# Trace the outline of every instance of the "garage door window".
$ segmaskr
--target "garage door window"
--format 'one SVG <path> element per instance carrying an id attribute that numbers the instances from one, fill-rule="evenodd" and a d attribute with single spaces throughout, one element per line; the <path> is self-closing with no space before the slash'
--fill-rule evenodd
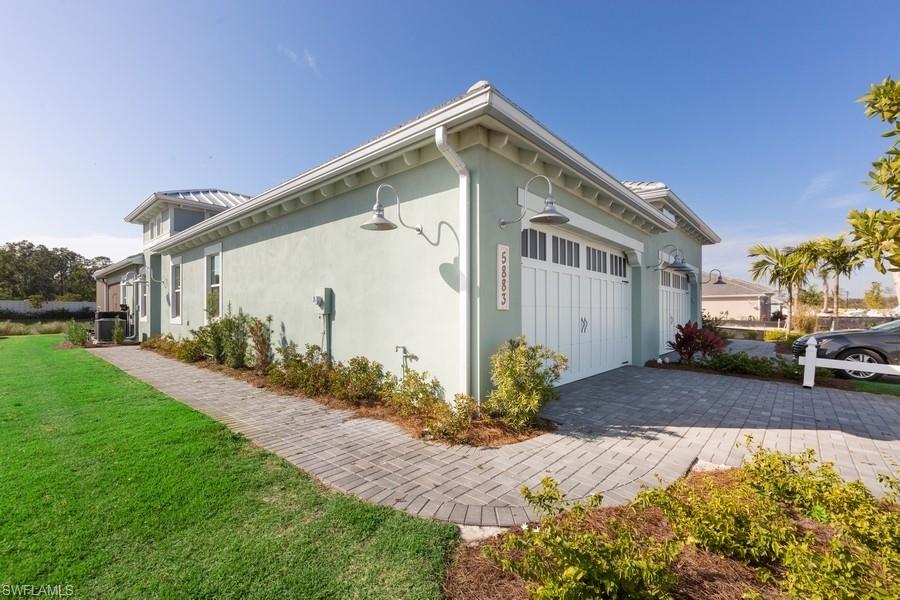
<path id="1" fill-rule="evenodd" d="M 552 252 L 552 263 L 573 267 L 580 268 L 580 244 L 576 242 L 555 236 L 552 236 L 551 244 Z"/>
<path id="2" fill-rule="evenodd" d="M 545 261 L 546 259 L 546 233 L 537 231 L 532 229 L 524 229 L 522 232 L 522 251 L 521 253 L 522 257 Z"/>
<path id="3" fill-rule="evenodd" d="M 622 256 L 610 255 L 610 271 L 613 276 L 622 277 L 627 277 L 627 260 Z"/>
<path id="4" fill-rule="evenodd" d="M 586 254 L 587 268 L 588 270 L 600 273 L 608 273 L 608 252 L 589 247 L 586 247 Z"/>

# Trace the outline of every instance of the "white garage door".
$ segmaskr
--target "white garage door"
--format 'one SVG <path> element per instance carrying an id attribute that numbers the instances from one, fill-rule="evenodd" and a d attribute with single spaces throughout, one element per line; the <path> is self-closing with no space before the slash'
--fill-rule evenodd
<path id="1" fill-rule="evenodd" d="M 627 259 L 620 251 L 549 228 L 531 228 L 522 231 L 522 330 L 529 342 L 544 344 L 569 358 L 569 367 L 560 380 L 564 384 L 630 363 L 631 358 L 631 297 Z"/>
<path id="2" fill-rule="evenodd" d="M 690 318 L 690 303 L 689 282 L 685 275 L 664 270 L 660 273 L 660 297 L 659 301 L 660 309 L 660 354 L 670 352 L 667 343 L 674 340 L 677 325 L 686 323 Z"/>

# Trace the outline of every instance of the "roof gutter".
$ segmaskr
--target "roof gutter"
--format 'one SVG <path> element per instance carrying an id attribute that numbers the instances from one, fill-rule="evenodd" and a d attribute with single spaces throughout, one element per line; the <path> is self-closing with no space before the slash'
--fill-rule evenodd
<path id="1" fill-rule="evenodd" d="M 471 319 L 471 289 L 469 285 L 470 251 L 470 217 L 471 213 L 470 178 L 469 170 L 461 158 L 448 142 L 446 126 L 441 125 L 434 132 L 436 146 L 459 176 L 459 224 L 458 229 L 459 251 L 459 294 L 458 307 L 459 329 L 458 349 L 459 371 L 459 384 L 463 393 L 467 394 L 471 393 L 470 374 Z"/>

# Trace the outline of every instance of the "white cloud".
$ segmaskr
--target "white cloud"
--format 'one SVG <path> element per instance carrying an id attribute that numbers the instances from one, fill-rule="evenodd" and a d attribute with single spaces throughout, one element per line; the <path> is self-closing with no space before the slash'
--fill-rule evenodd
<path id="1" fill-rule="evenodd" d="M 293 49 L 283 44 L 278 44 L 277 48 L 279 52 L 289 60 L 292 64 L 304 66 L 312 71 L 316 76 L 321 77 L 316 57 L 311 52 L 308 48 L 304 47 L 302 57 Z"/>
<path id="2" fill-rule="evenodd" d="M 141 241 L 139 236 L 125 237 L 101 234 L 85 236 L 74 236 L 68 237 L 37 234 L 38 235 L 24 235 L 11 239 L 3 240 L 3 243 L 23 240 L 27 240 L 37 244 L 42 244 L 49 248 L 64 247 L 74 251 L 88 258 L 99 256 L 106 256 L 115 262 L 141 251 Z"/>
<path id="3" fill-rule="evenodd" d="M 316 75 L 321 77 L 317 64 L 317 60 L 311 53 L 308 48 L 304 48 L 303 54 L 304 60 L 306 64 Z"/>
<path id="4" fill-rule="evenodd" d="M 833 170 L 821 173 L 811 178 L 804 189 L 800 197 L 800 202 L 804 203 L 820 197 L 827 192 L 833 189 L 838 181 L 841 172 Z"/>
<path id="5" fill-rule="evenodd" d="M 299 64 L 299 57 L 297 53 L 293 50 L 286 46 L 282 44 L 278 44 L 277 48 L 279 52 L 287 58 L 294 64 Z"/>

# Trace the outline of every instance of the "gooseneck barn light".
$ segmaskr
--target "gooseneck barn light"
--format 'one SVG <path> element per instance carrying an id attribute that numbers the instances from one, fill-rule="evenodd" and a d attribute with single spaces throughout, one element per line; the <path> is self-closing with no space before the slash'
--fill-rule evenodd
<path id="1" fill-rule="evenodd" d="M 723 285 L 726 283 L 723 278 L 721 271 L 718 269 L 713 269 L 709 271 L 707 280 L 701 283 L 705 285 L 712 281 L 712 273 L 714 272 L 718 273 L 717 279 L 713 282 L 713 285 Z"/>
<path id="2" fill-rule="evenodd" d="M 397 225 L 384 216 L 384 207 L 380 200 L 380 194 L 383 189 L 388 188 L 394 193 L 396 200 L 399 221 L 404 227 L 415 230 L 418 234 L 422 234 L 422 225 L 409 226 L 403 220 L 400 211 L 400 200 L 399 195 L 394 187 L 389 184 L 381 184 L 376 191 L 376 200 L 372 210 L 373 215 L 361 225 L 361 229 L 373 231 L 386 231 L 396 229 Z"/>
<path id="3" fill-rule="evenodd" d="M 504 228 L 508 224 L 519 222 L 524 218 L 527 210 L 528 186 L 536 179 L 542 179 L 546 181 L 548 185 L 548 194 L 545 201 L 543 210 L 529 219 L 530 223 L 556 225 L 563 224 L 569 221 L 569 218 L 562 214 L 557 210 L 554 196 L 552 183 L 549 178 L 543 175 L 535 175 L 525 185 L 525 192 L 522 210 L 518 218 L 512 220 L 500 219 L 499 224 L 500 228 Z"/>

